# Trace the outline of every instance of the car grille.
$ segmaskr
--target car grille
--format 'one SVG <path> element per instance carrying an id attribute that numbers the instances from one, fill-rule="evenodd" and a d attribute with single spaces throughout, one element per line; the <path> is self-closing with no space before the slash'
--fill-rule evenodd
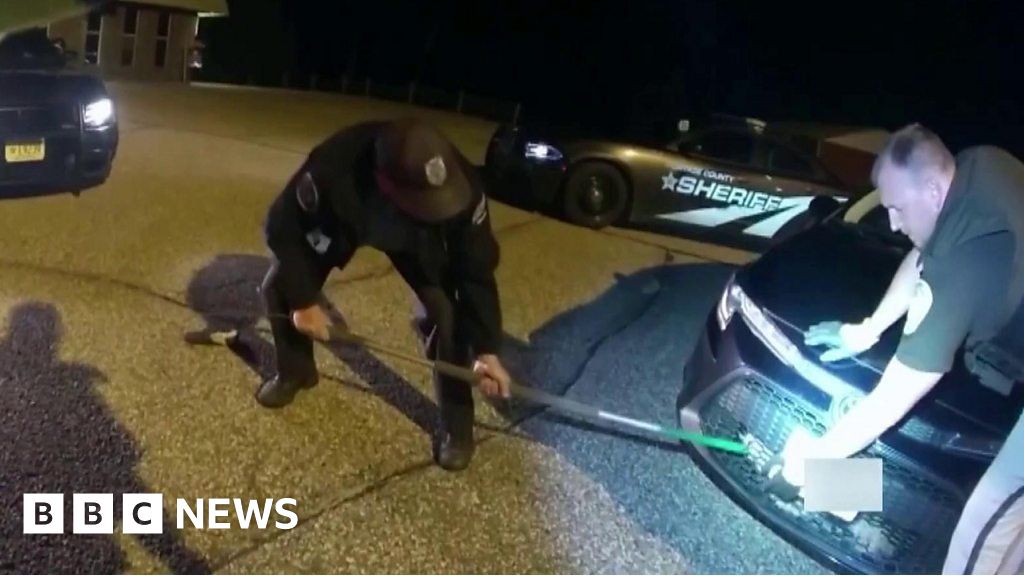
<path id="1" fill-rule="evenodd" d="M 747 457 L 713 450 L 709 456 L 758 508 L 767 511 L 802 535 L 810 535 L 817 545 L 863 571 L 874 573 L 940 573 L 951 535 L 965 501 L 965 495 L 954 486 L 907 461 L 888 447 L 875 445 L 865 455 L 883 459 L 883 513 L 862 513 L 850 524 L 825 513 L 803 512 L 801 502 L 787 503 L 764 491 L 767 464 L 773 455 L 781 451 L 787 438 L 797 424 L 819 435 L 825 431 L 825 416 L 801 399 L 770 383 L 753 376 L 741 376 L 727 385 L 700 409 L 703 433 L 716 436 L 743 438 L 751 450 Z"/>
<path id="2" fill-rule="evenodd" d="M 75 106 L 65 104 L 39 107 L 0 108 L 0 137 L 18 136 L 57 132 L 77 128 L 78 122 L 78 113 Z"/>

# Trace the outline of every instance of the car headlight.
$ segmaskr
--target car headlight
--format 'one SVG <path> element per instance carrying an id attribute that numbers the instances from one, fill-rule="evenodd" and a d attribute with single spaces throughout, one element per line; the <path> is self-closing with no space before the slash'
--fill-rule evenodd
<path id="1" fill-rule="evenodd" d="M 547 161 L 556 161 L 563 159 L 563 154 L 556 148 L 544 142 L 527 142 L 524 151 L 525 158 Z"/>
<path id="2" fill-rule="evenodd" d="M 733 278 L 726 286 L 718 305 L 716 312 L 719 328 L 724 331 L 737 310 L 741 311 L 741 315 L 753 334 L 778 357 L 791 366 L 801 355 L 798 349 L 765 313 L 762 309 L 748 297 L 738 283 Z"/>
<path id="3" fill-rule="evenodd" d="M 724 331 L 727 327 L 732 317 L 739 305 L 739 299 L 743 293 L 742 289 L 736 284 L 734 278 L 730 278 L 724 289 L 716 310 L 716 314 L 720 330 Z"/>
<path id="4" fill-rule="evenodd" d="M 105 98 L 95 101 L 87 105 L 84 110 L 83 119 L 86 126 L 92 128 L 99 128 L 112 123 L 114 116 L 114 110 L 112 101 L 108 98 Z"/>

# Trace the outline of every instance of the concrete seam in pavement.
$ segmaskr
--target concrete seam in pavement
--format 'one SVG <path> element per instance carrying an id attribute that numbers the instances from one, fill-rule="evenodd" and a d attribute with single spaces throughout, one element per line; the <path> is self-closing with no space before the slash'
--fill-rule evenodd
<path id="1" fill-rule="evenodd" d="M 353 489 L 346 490 L 341 496 L 329 502 L 318 511 L 311 513 L 300 519 L 293 530 L 280 530 L 241 549 L 234 552 L 222 560 L 215 562 L 211 564 L 211 572 L 215 573 L 234 562 L 251 554 L 287 534 L 291 534 L 303 527 L 311 525 L 324 515 L 352 502 L 356 501 L 377 492 L 391 484 L 395 480 L 399 480 L 428 469 L 434 465 L 433 460 L 417 462 L 383 477 Z"/>
<path id="2" fill-rule="evenodd" d="M 0 259 L 0 268 L 20 269 L 41 274 L 48 274 L 110 285 L 158 299 L 174 306 L 199 313 L 216 311 L 207 311 L 195 310 L 185 302 L 173 296 L 143 285 L 100 274 L 78 270 L 69 270 L 28 262 L 5 259 Z M 388 267 L 361 274 L 348 279 L 339 279 L 329 284 L 348 284 L 383 278 L 394 272 L 394 267 L 389 265 Z M 496 236 L 501 237 L 514 233 L 532 224 L 543 221 L 543 217 L 533 219 L 510 225 L 495 232 Z M 226 283 L 221 286 L 229 286 L 233 283 Z"/>
<path id="3" fill-rule="evenodd" d="M 588 349 L 586 358 L 580 364 L 574 375 L 558 390 L 557 394 L 564 397 L 582 378 L 587 368 L 596 356 L 600 349 L 611 339 L 622 334 L 647 314 L 653 307 L 660 294 L 660 290 L 648 298 L 647 301 L 631 320 L 600 338 Z M 549 407 L 539 407 L 531 410 L 527 410 L 523 416 L 511 422 L 504 428 L 504 432 L 512 432 L 527 421 L 540 416 L 549 410 Z M 666 262 L 671 262 L 671 254 L 666 250 L 665 257 Z M 660 271 L 656 274 L 656 278 L 660 275 Z"/>
<path id="4" fill-rule="evenodd" d="M 312 525 L 323 516 L 348 504 L 355 502 L 380 491 L 398 481 L 404 480 L 434 467 L 435 463 L 432 459 L 417 462 L 383 477 L 355 488 L 347 490 L 339 497 L 329 502 L 316 512 L 311 513 L 300 519 L 294 529 L 288 531 L 280 530 L 241 549 L 234 552 L 222 560 L 212 563 L 210 571 L 215 573 L 236 561 L 250 555 L 287 534 L 292 534 L 300 528 Z M 477 448 L 501 436 L 507 435 L 516 437 L 531 443 L 537 443 L 530 438 L 514 434 L 508 434 L 492 427 L 476 425 L 496 433 L 475 442 Z M 328 379 L 335 380 L 336 378 L 327 376 Z"/>
<path id="5" fill-rule="evenodd" d="M 104 283 L 154 298 L 183 309 L 193 310 L 187 303 L 148 287 L 123 280 L 89 272 L 65 270 L 31 263 L 0 259 L 0 267 L 13 268 L 95 282 Z M 393 473 L 351 490 L 331 501 L 324 507 L 300 520 L 296 528 L 309 525 L 327 513 L 379 491 L 395 482 L 432 468 L 434 464 L 433 459 L 414 463 Z M 591 346 L 577 373 L 560 389 L 560 394 L 565 395 L 579 380 L 600 349 L 608 340 L 625 331 L 648 312 L 657 298 L 657 294 L 651 296 L 635 317 L 601 338 Z M 548 408 L 542 408 L 525 414 L 502 427 L 474 424 L 478 427 L 491 431 L 495 434 L 478 440 L 477 447 L 497 438 L 511 436 L 532 443 L 537 441 L 516 432 L 516 428 L 528 420 L 544 413 Z M 253 544 L 235 552 L 223 560 L 212 563 L 211 570 L 215 572 L 271 543 L 285 534 L 283 530 Z M 384 269 L 374 270 L 344 281 L 350 283 L 382 278 L 395 271 L 391 265 Z M 507 236 L 545 219 L 539 217 L 511 225 L 495 232 L 497 236 Z M 374 392 L 359 386 L 355 386 L 334 375 L 324 374 L 325 379 L 333 380 L 369 394 Z M 671 261 L 670 251 L 666 249 L 665 256 L 666 262 Z M 233 283 L 226 283 L 222 286 L 229 286 Z"/>

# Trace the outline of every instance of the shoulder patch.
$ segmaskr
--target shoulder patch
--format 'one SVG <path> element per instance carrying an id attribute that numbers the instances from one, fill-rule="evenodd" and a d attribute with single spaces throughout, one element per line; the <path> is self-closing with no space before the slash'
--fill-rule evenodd
<path id="1" fill-rule="evenodd" d="M 311 214 L 317 212 L 319 205 L 319 193 L 315 182 L 309 172 L 304 172 L 300 178 L 296 185 L 296 192 L 297 200 L 301 209 L 305 212 Z"/>
<path id="2" fill-rule="evenodd" d="M 918 328 L 931 309 L 933 301 L 933 294 L 929 284 L 925 280 L 921 279 L 917 283 L 915 287 L 915 291 L 910 303 L 907 313 L 906 321 L 902 332 L 906 335 L 913 334 Z"/>
<path id="3" fill-rule="evenodd" d="M 486 219 L 488 214 L 487 209 L 487 200 L 486 195 L 481 195 L 481 198 L 474 211 L 472 219 L 474 225 L 481 225 Z"/>

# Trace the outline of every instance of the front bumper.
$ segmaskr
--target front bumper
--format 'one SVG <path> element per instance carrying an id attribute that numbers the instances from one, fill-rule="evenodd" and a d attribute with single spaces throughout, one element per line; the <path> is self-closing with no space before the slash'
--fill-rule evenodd
<path id="1" fill-rule="evenodd" d="M 758 370 L 745 360 L 752 346 L 761 345 L 738 314 L 722 333 L 712 312 L 706 330 L 684 369 L 684 384 L 676 404 L 682 428 L 694 432 L 743 440 L 750 448 L 750 455 L 741 456 L 690 445 L 689 449 L 694 461 L 727 495 L 779 535 L 815 559 L 839 571 L 866 573 L 940 573 L 948 544 L 966 497 L 962 490 L 887 445 L 877 441 L 866 455 L 883 459 L 883 513 L 862 513 L 850 524 L 827 513 L 804 512 L 802 502 L 785 503 L 765 490 L 766 464 L 781 449 L 797 424 L 820 436 L 829 422 L 827 402 L 819 403 L 820 391 L 785 387 L 765 375 L 779 373 L 776 367 Z"/>
<path id="2" fill-rule="evenodd" d="M 101 129 L 61 129 L 27 132 L 0 136 L 0 197 L 16 196 L 41 191 L 79 191 L 100 185 L 108 179 L 119 144 L 119 131 L 116 123 Z M 8 163 L 2 150 L 8 142 L 45 142 L 45 157 L 40 161 Z"/>

